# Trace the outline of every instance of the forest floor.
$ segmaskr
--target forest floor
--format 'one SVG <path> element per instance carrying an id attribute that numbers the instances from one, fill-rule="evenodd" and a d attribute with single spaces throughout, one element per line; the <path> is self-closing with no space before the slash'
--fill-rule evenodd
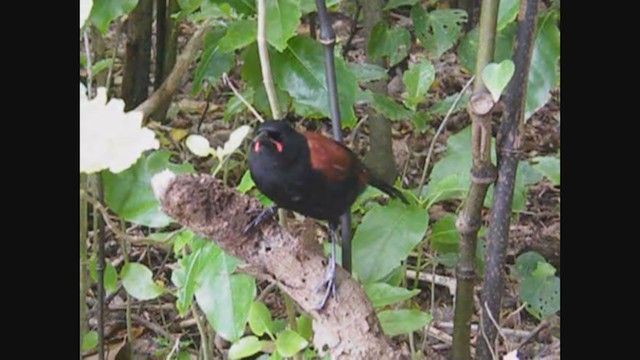
<path id="1" fill-rule="evenodd" d="M 508 265 L 512 265 L 519 254 L 532 250 L 541 254 L 560 272 L 560 187 L 544 179 L 528 187 L 525 210 L 513 214 L 507 258 Z M 502 308 L 504 336 L 500 341 L 499 349 L 504 352 L 519 348 L 519 359 L 560 359 L 560 313 L 555 314 L 540 327 L 540 321 L 523 310 L 518 295 L 518 284 L 512 276 L 507 275 L 507 279 Z M 137 358 L 164 359 L 173 345 L 158 338 L 180 338 L 199 344 L 199 333 L 191 313 L 180 319 L 175 308 L 175 298 L 168 295 L 152 301 L 140 302 L 132 300 L 133 329 L 137 338 L 133 345 Z M 252 116 L 247 112 L 227 123 L 221 118 L 230 94 L 229 90 L 221 84 L 214 87 L 209 106 L 203 96 L 191 97 L 191 78 L 188 78 L 175 96 L 171 119 L 167 127 L 185 130 L 172 133 L 179 139 L 189 133 L 199 133 L 206 136 L 214 148 L 223 144 L 231 130 Z M 412 300 L 425 311 L 431 310 L 432 289 L 435 289 L 433 309 L 434 322 L 423 333 L 416 336 L 418 350 L 422 350 L 427 359 L 447 359 L 450 351 L 453 315 L 453 296 L 447 288 L 420 281 L 417 286 L 422 292 Z M 393 122 L 393 146 L 397 169 L 403 169 L 402 183 L 404 188 L 414 188 L 419 183 L 428 148 L 443 117 L 434 117 L 428 125 L 427 131 L 417 131 L 411 121 Z M 560 148 L 560 89 L 555 89 L 549 102 L 529 119 L 524 128 L 522 160 L 541 155 L 556 154 Z M 454 52 L 450 51 L 434 62 L 437 70 L 437 83 L 430 90 L 433 102 L 460 91 L 470 77 L 459 65 Z M 106 337 L 112 360 L 123 346 L 126 335 L 125 312 L 126 296 L 120 284 L 116 291 L 108 295 L 108 310 L 106 320 Z M 171 269 L 175 263 L 172 249 L 161 246 L 134 244 L 129 250 L 129 258 L 146 263 L 158 280 L 171 285 Z M 433 164 L 446 152 L 446 139 L 471 123 L 465 110 L 453 114 L 443 133 L 438 137 Z M 274 317 L 286 318 L 282 296 L 266 283 L 258 282 L 258 294 L 271 310 Z M 368 147 L 368 125 L 364 122 L 358 128 L 357 134 L 345 133 L 349 146 L 362 156 Z M 117 267 L 124 261 L 120 246 L 112 234 L 108 234 L 106 252 L 109 261 Z M 430 223 L 459 207 L 459 201 L 436 204 L 430 211 Z M 363 62 L 363 39 L 359 32 L 353 39 L 353 48 L 347 55 L 347 61 Z M 195 163 L 197 169 L 205 171 L 211 168 L 212 163 L 193 158 L 177 140 L 170 147 Z M 339 43 L 347 38 L 351 20 L 343 16 L 336 16 L 335 26 Z M 120 56 L 125 48 L 120 44 L 114 70 L 114 93 L 119 94 L 119 81 L 122 75 Z M 95 285 L 87 299 L 90 311 L 90 326 L 95 328 Z M 237 183 L 247 167 L 238 166 L 229 172 L 227 181 L 233 185 Z M 388 91 L 392 96 L 401 94 L 401 78 L 392 75 Z M 219 355 L 230 345 L 217 336 L 212 343 Z M 180 42 L 182 47 L 194 29 L 188 24 L 182 26 Z M 452 269 L 438 266 L 435 273 L 455 279 Z M 114 46 L 116 36 L 112 31 L 104 37 L 107 48 Z M 140 226 L 132 226 L 126 230 L 132 235 L 145 233 Z M 331 124 L 325 120 L 321 125 L 311 124 L 329 134 Z M 406 336 L 398 336 L 394 340 L 407 349 L 409 345 Z M 241 83 L 235 68 L 230 75 L 236 84 Z M 472 345 L 482 340 L 473 329 Z M 365 113 L 362 106 L 356 106 L 358 120 Z M 488 208 L 483 210 L 484 226 L 488 225 Z M 498 109 L 493 116 L 497 125 L 502 112 Z M 191 359 L 196 359 L 195 345 L 190 345 Z M 478 303 L 472 322 L 478 324 Z M 200 129 L 198 127 L 202 114 L 207 107 Z M 97 358 L 95 354 L 87 354 L 89 358 Z M 425 243 L 425 253 L 430 251 Z M 301 31 L 308 29 L 302 24 Z"/>

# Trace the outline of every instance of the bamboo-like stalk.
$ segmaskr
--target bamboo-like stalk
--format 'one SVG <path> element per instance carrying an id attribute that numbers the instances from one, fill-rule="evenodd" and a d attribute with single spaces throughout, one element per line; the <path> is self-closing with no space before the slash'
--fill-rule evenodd
<path id="1" fill-rule="evenodd" d="M 485 257 L 485 270 L 482 294 L 482 332 L 487 337 L 478 343 L 477 359 L 491 359 L 491 352 L 497 330 L 492 322 L 487 320 L 491 317 L 499 321 L 499 313 L 504 283 L 503 271 L 505 263 L 505 256 L 509 238 L 509 228 L 516 173 L 519 160 L 517 156 L 520 144 L 520 129 L 523 122 L 527 83 L 533 47 L 536 24 L 539 8 L 539 0 L 522 0 L 518 17 L 519 23 L 514 48 L 514 57 L 515 71 L 504 95 L 504 103 L 505 107 L 501 124 L 497 137 L 498 167 L 498 177 L 495 188 L 492 205 Z"/>
<path id="2" fill-rule="evenodd" d="M 332 123 L 333 136 L 336 141 L 342 142 L 343 138 L 341 128 L 341 117 L 339 107 L 334 54 L 334 50 L 336 38 L 327 13 L 326 5 L 324 0 L 316 0 L 316 6 L 320 24 L 320 32 L 317 40 L 324 46 L 324 55 L 325 73 L 329 97 L 329 106 Z M 342 244 L 342 267 L 350 273 L 352 268 L 351 264 L 352 260 L 351 241 L 351 213 L 348 211 L 340 217 L 341 236 Z"/>
<path id="3" fill-rule="evenodd" d="M 472 123 L 472 137 L 471 141 L 472 155 L 471 182 L 468 194 L 463 207 L 457 218 L 456 227 L 460 235 L 459 250 L 459 259 L 456 270 L 457 284 L 455 302 L 453 343 L 452 352 L 452 360 L 467 360 L 471 358 L 470 347 L 470 331 L 474 297 L 473 290 L 476 279 L 475 264 L 475 258 L 477 242 L 477 234 L 482 224 L 481 210 L 489 185 L 495 180 L 496 172 L 495 166 L 491 162 L 490 152 L 491 136 L 491 114 L 494 104 L 480 76 L 475 76 L 474 89 L 468 108 Z M 476 74 L 480 74 L 486 65 L 493 61 L 499 0 L 484 0 L 481 9 L 479 42 L 476 63 Z"/>
<path id="4" fill-rule="evenodd" d="M 282 119 L 282 114 L 280 110 L 271 70 L 267 44 L 266 37 L 266 5 L 265 0 L 257 0 L 257 43 L 262 73 L 263 81 L 270 106 L 273 118 L 278 119 Z"/>

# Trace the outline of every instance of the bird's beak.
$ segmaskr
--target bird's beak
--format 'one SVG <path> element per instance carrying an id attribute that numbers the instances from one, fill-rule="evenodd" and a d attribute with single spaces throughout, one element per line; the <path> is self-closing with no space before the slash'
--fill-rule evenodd
<path id="1" fill-rule="evenodd" d="M 261 140 L 267 137 L 267 133 L 264 131 L 262 131 L 258 130 L 257 135 L 253 138 L 253 142 L 256 142 Z"/>

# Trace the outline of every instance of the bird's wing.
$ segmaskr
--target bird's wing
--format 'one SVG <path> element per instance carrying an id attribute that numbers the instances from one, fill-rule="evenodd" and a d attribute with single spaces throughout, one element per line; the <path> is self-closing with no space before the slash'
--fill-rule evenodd
<path id="1" fill-rule="evenodd" d="M 326 176 L 330 180 L 339 181 L 343 180 L 359 168 L 357 159 L 354 153 L 345 146 L 328 137 L 312 132 L 305 132 L 304 135 L 307 140 L 310 152 L 310 160 L 312 168 L 316 169 Z"/>

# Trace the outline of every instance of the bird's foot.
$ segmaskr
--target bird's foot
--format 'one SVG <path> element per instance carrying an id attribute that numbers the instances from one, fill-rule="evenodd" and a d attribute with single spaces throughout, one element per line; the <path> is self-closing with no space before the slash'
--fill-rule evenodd
<path id="1" fill-rule="evenodd" d="M 249 222 L 245 227 L 242 234 L 246 234 L 251 230 L 259 225 L 266 217 L 271 216 L 275 213 L 277 212 L 277 207 L 276 205 L 272 205 L 263 209 L 260 213 Z"/>
<path id="2" fill-rule="evenodd" d="M 329 297 L 332 296 L 337 302 L 336 281 L 336 268 L 335 261 L 330 261 L 325 275 L 325 279 L 319 284 L 318 284 L 314 290 L 314 292 L 318 292 L 325 288 L 323 297 L 320 302 L 316 305 L 315 309 L 320 310 L 324 308 Z"/>

